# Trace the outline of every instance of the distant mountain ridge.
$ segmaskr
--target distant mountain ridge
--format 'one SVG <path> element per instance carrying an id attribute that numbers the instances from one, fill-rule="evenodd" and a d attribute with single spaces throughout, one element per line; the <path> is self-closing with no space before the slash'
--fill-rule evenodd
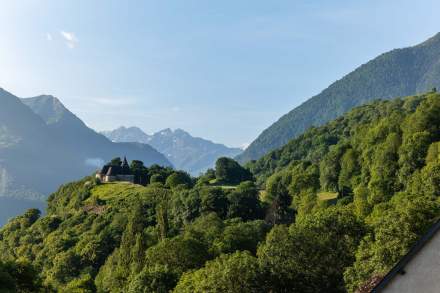
<path id="1" fill-rule="evenodd" d="M 62 120 L 80 120 L 76 116 L 67 109 L 56 97 L 49 95 L 41 95 L 36 97 L 26 98 L 21 98 L 21 101 L 29 107 L 38 115 L 49 125 L 58 123 Z"/>
<path id="2" fill-rule="evenodd" d="M 165 165 L 172 165 L 165 157 L 149 145 L 137 143 L 115 143 L 110 141 L 105 137 L 89 128 L 77 117 L 62 105 L 60 101 L 54 97 L 45 95 L 32 98 L 21 99 L 0 88 L 0 196 L 5 196 L 17 198 L 37 199 L 46 196 L 63 183 L 88 175 L 98 168 L 101 164 L 116 156 L 126 156 L 130 159 L 136 159 L 143 160 L 146 165 L 156 164 Z"/>
<path id="3" fill-rule="evenodd" d="M 214 167 L 215 161 L 220 157 L 234 157 L 243 151 L 238 148 L 230 148 L 222 144 L 215 143 L 205 139 L 191 136 L 189 133 L 181 129 L 172 130 L 168 128 L 160 131 L 152 135 L 147 134 L 137 127 L 123 127 L 110 131 L 101 132 L 111 140 L 117 142 L 125 142 L 134 141 L 148 144 L 152 146 L 167 157 L 176 168 L 184 170 L 194 175 L 198 175 L 210 168 Z"/>
<path id="4" fill-rule="evenodd" d="M 375 99 L 388 99 L 416 94 L 430 90 L 434 87 L 440 87 L 440 33 L 417 46 L 400 49 L 396 49 L 381 55 L 356 69 L 341 79 L 335 82 L 319 94 L 311 98 L 282 117 L 278 121 L 262 132 L 259 136 L 237 159 L 242 163 L 259 158 L 265 154 L 284 145 L 290 140 L 301 134 L 309 127 L 321 125 L 335 118 L 353 108 Z"/>

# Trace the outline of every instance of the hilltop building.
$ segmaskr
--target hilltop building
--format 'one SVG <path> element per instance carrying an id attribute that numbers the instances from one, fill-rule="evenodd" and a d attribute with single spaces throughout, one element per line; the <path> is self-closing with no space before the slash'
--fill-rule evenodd
<path id="1" fill-rule="evenodd" d="M 136 177 L 132 173 L 126 158 L 124 156 L 124 161 L 119 164 L 112 164 L 112 163 L 104 165 L 101 170 L 97 172 L 96 176 L 100 181 L 104 183 L 113 182 L 127 182 L 134 183 Z"/>

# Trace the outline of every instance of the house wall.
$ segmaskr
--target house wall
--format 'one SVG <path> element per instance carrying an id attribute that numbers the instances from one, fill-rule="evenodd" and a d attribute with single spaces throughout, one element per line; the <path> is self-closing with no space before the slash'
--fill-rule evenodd
<path id="1" fill-rule="evenodd" d="M 102 181 L 101 182 L 107 183 L 105 182 L 110 182 L 121 181 L 134 183 L 134 175 L 125 175 L 107 176 L 108 175 L 102 176 L 98 174 L 97 173 L 96 178 L 98 178 Z"/>
<path id="2" fill-rule="evenodd" d="M 117 175 L 116 181 L 123 181 L 132 182 L 133 184 L 134 180 L 134 175 Z"/>
<path id="3" fill-rule="evenodd" d="M 392 293 L 412 293 L 416 292 L 431 293 L 440 293 L 440 232 L 437 232 L 412 259 L 404 268 L 405 274 L 397 274 L 391 281 L 381 292 Z"/>
<path id="4" fill-rule="evenodd" d="M 116 177 L 114 176 L 107 176 L 107 174 L 104 178 L 104 182 L 112 182 L 116 181 Z"/>

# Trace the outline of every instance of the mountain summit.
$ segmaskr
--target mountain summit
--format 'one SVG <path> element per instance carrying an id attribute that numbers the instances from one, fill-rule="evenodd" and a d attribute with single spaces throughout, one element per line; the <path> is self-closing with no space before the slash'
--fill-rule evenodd
<path id="1" fill-rule="evenodd" d="M 237 159 L 242 162 L 257 159 L 268 152 L 284 145 L 291 139 L 301 134 L 309 127 L 321 125 L 335 118 L 353 108 L 375 99 L 388 99 L 416 94 L 430 90 L 434 87 L 440 87 L 440 33 L 417 46 L 400 49 L 396 49 L 381 55 L 358 68 L 341 79 L 335 82 L 319 94 L 311 98 L 282 117 L 270 127 L 263 131 L 260 135 Z"/>
<path id="2" fill-rule="evenodd" d="M 29 107 L 47 123 L 45 124 L 53 124 L 58 123 L 62 120 L 71 119 L 79 119 L 64 106 L 56 97 L 49 95 L 41 95 L 36 97 L 28 98 L 24 98 L 20 100 Z"/>
<path id="3" fill-rule="evenodd" d="M 159 131 L 152 135 L 147 134 L 137 127 L 123 127 L 123 126 L 111 131 L 107 131 L 101 132 L 111 140 L 115 142 L 135 142 L 146 143 L 152 146 L 167 157 L 176 168 L 184 170 L 194 175 L 198 175 L 202 172 L 214 166 L 216 160 L 221 156 L 232 157 L 238 155 L 242 150 L 238 148 L 230 148 L 222 144 L 215 143 L 211 141 L 202 138 L 194 137 L 187 132 L 181 129 L 172 130 L 169 128 Z"/>
<path id="4" fill-rule="evenodd" d="M 88 175 L 97 169 L 102 163 L 118 156 L 127 156 L 128 158 L 142 160 L 146 165 L 157 164 L 168 166 L 172 164 L 161 154 L 149 145 L 138 143 L 116 143 L 112 142 L 102 135 L 89 128 L 77 117 L 72 113 L 55 97 L 45 95 L 23 100 L 0 88 L 0 196 L 27 198 L 40 198 L 52 192 L 62 183 Z"/>

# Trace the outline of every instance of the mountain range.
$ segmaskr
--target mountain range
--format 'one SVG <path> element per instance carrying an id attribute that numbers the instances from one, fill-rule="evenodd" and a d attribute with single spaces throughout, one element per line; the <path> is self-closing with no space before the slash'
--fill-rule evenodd
<path id="1" fill-rule="evenodd" d="M 61 184 L 90 174 L 105 162 L 117 156 L 125 156 L 142 160 L 147 165 L 155 164 L 166 165 L 172 165 L 164 156 L 148 145 L 137 143 L 115 143 L 86 126 L 81 120 L 63 106 L 59 100 L 52 96 L 44 95 L 31 98 L 21 99 L 0 88 L 0 196 L 31 199 L 42 198 L 52 192 Z"/>
<path id="2" fill-rule="evenodd" d="M 239 148 L 232 148 L 201 138 L 192 136 L 187 132 L 181 129 L 172 130 L 168 128 L 155 133 L 153 135 L 149 135 L 137 127 L 123 127 L 123 126 L 111 131 L 105 131 L 101 133 L 114 142 L 136 142 L 148 144 L 164 154 L 171 163 L 178 169 L 184 170 L 193 175 L 198 175 L 210 168 L 214 167 L 216 160 L 220 157 L 234 157 L 243 151 Z"/>
<path id="3" fill-rule="evenodd" d="M 241 163 L 260 158 L 265 154 L 284 145 L 291 139 L 296 137 L 312 126 L 319 126 L 335 118 L 353 108 L 375 99 L 389 99 L 396 97 L 407 96 L 427 91 L 440 86 L 440 33 L 420 44 L 412 47 L 396 49 L 381 55 L 356 69 L 341 79 L 333 83 L 319 94 L 311 98 L 282 117 L 259 135 L 257 139 L 241 154 L 237 158 Z"/>

